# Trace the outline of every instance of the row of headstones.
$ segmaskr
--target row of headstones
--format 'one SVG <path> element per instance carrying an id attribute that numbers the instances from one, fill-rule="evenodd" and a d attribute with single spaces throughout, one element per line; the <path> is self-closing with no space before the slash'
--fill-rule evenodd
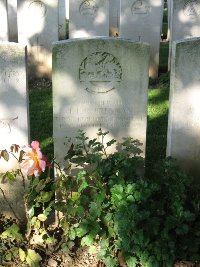
<path id="1" fill-rule="evenodd" d="M 141 42 L 136 42 L 119 38 L 105 38 L 90 39 L 74 39 L 55 43 L 53 49 L 53 122 L 54 150 L 56 161 L 62 163 L 65 153 L 63 146 L 66 136 L 74 138 L 79 128 L 86 131 L 89 137 L 94 138 L 96 131 L 100 127 L 111 132 L 109 137 L 119 140 L 123 137 L 130 136 L 141 141 L 143 145 L 143 155 L 145 155 L 147 119 L 147 106 L 148 74 L 150 51 L 149 45 Z M 184 41 L 178 41 L 173 44 L 170 93 L 170 107 L 168 129 L 167 154 L 177 158 L 179 163 L 187 172 L 196 176 L 200 174 L 200 82 L 200 38 Z M 9 148 L 10 144 L 15 143 L 22 145 L 29 143 L 29 129 L 28 100 L 26 66 L 26 48 L 18 44 L 5 43 L 0 45 L 0 62 L 1 78 L 0 101 L 0 149 Z M 13 207 L 20 217 L 24 215 L 21 206 L 20 184 L 15 191 L 6 184 L 0 184 Z M 1 172 L 12 167 L 13 162 L 6 162 L 0 158 L 0 168 Z M 0 195 L 0 212 L 9 212 L 9 207 Z"/>
<path id="2" fill-rule="evenodd" d="M 0 0 L 0 13 L 1 17 L 0 32 L 0 41 L 7 41 L 18 42 L 27 46 L 28 56 L 29 78 L 40 77 L 51 77 L 52 65 L 52 42 L 57 41 L 62 35 L 66 35 L 66 20 L 65 15 L 61 11 L 65 10 L 65 0 Z"/>
<path id="3" fill-rule="evenodd" d="M 160 35 L 163 10 L 163 0 L 154 0 L 153 5 L 150 1 L 142 0 L 127 0 L 121 1 L 121 9 L 120 6 L 120 0 L 69 0 L 69 16 L 70 20 L 69 27 L 69 38 L 76 38 L 100 36 L 118 35 L 111 30 L 120 25 L 120 37 L 125 38 L 129 38 L 135 41 L 141 41 L 149 43 L 151 47 L 150 68 L 149 72 L 151 77 L 157 77 L 158 73 Z M 2 14 L 0 36 L 0 40 L 8 40 L 8 35 L 10 35 L 9 40 L 21 43 L 26 44 L 28 48 L 29 64 L 29 73 L 30 77 L 41 77 L 46 76 L 51 78 L 51 56 L 52 42 L 60 40 L 58 38 L 65 39 L 66 28 L 65 13 L 65 0 L 1 0 L 0 10 Z M 109 33 L 110 26 L 112 28 Z"/>
<path id="4" fill-rule="evenodd" d="M 116 35 L 115 30 L 119 30 L 118 35 L 123 38 L 127 38 L 136 41 L 148 42 L 151 46 L 150 67 L 149 71 L 150 77 L 156 78 L 158 74 L 160 37 L 163 13 L 163 0 L 123 0 L 120 5 L 120 0 L 70 0 L 69 11 L 70 20 L 69 29 L 69 34 L 70 38 L 78 37 L 105 36 L 109 36 L 109 29 L 111 29 L 111 35 Z M 51 78 L 52 61 L 51 63 L 52 42 L 56 41 L 60 38 L 65 40 L 66 28 L 65 14 L 66 4 L 65 0 L 5 0 L 1 0 L 0 11 L 1 16 L 0 35 L 0 39 L 7 40 L 9 31 L 9 40 L 14 41 L 18 41 L 27 45 L 29 57 L 29 77 L 41 77 L 46 76 Z M 171 37 L 169 59 L 169 63 L 171 56 L 171 47 L 172 41 L 177 40 L 181 38 L 196 37 L 200 36 L 200 5 L 198 0 L 173 0 L 168 0 L 169 9 L 170 33 Z"/>

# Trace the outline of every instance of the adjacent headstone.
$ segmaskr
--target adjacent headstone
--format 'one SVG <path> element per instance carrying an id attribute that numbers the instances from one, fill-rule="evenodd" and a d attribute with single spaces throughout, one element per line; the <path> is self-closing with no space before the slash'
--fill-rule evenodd
<path id="1" fill-rule="evenodd" d="M 181 40 L 174 42 L 172 50 L 171 78 L 170 93 L 170 104 L 169 115 L 168 130 L 167 151 L 167 155 L 177 158 L 180 165 L 189 173 L 199 178 L 200 172 L 200 38 L 193 38 L 187 41 Z"/>
<path id="2" fill-rule="evenodd" d="M 167 5 L 168 19 L 168 26 L 167 37 L 167 41 L 171 40 L 170 39 L 170 29 L 171 15 L 171 0 L 167 0 Z"/>
<path id="3" fill-rule="evenodd" d="M 8 25 L 9 41 L 12 42 L 18 42 L 18 35 L 17 18 L 17 0 L 7 0 L 7 4 L 8 20 Z"/>
<path id="4" fill-rule="evenodd" d="M 171 12 L 170 33 L 170 38 L 169 59 L 169 70 L 170 68 L 170 62 L 172 47 L 172 42 L 181 39 L 183 39 L 195 37 L 200 37 L 200 1 L 198 0 L 171 0 Z"/>
<path id="5" fill-rule="evenodd" d="M 69 17 L 69 0 L 65 0 L 66 10 L 66 18 L 68 21 Z"/>
<path id="6" fill-rule="evenodd" d="M 142 148 L 145 155 L 147 112 L 147 101 L 148 73 L 150 48 L 148 44 L 135 42 L 118 38 L 108 38 L 103 38 L 85 39 L 62 41 L 54 44 L 53 51 L 53 119 L 54 149 L 56 160 L 62 162 L 66 153 L 62 146 L 66 140 L 66 136 L 73 137 L 77 136 L 78 129 L 83 129 L 90 138 L 95 138 L 99 127 L 110 132 L 109 138 L 114 138 L 119 141 L 124 137 L 130 136 L 141 141 L 143 144 Z"/>
<path id="7" fill-rule="evenodd" d="M 29 133 L 28 110 L 27 82 L 26 63 L 26 50 L 24 46 L 15 43 L 1 42 L 0 45 L 0 81 L 1 85 L 0 90 L 0 150 L 7 149 L 9 152 L 11 144 L 16 144 L 21 146 L 29 144 Z M 11 185 L 8 182 L 0 183 L 0 205 L 0 212 L 7 216 L 15 217 L 12 210 L 16 213 L 19 218 L 23 219 L 25 216 L 23 205 L 22 184 L 22 177 L 18 182 Z M 14 157 L 10 157 L 10 159 L 7 163 L 2 157 L 0 160 L 0 174 L 18 167 L 18 163 Z M 9 202 L 9 204 L 7 202 L 3 196 L 2 189 L 6 197 Z M 11 210 L 9 205 L 10 204 L 12 208 Z"/>
<path id="8" fill-rule="evenodd" d="M 18 0 L 18 20 L 19 42 L 27 45 L 28 51 L 28 57 L 29 77 L 42 77 L 46 76 L 51 78 L 52 62 L 52 53 L 51 55 L 52 47 L 52 42 L 57 41 L 58 39 L 58 0 Z"/>
<path id="9" fill-rule="evenodd" d="M 7 11 L 7 1 L 5 0 L 0 0 L 0 41 L 8 41 L 8 28 Z"/>
<path id="10" fill-rule="evenodd" d="M 60 0 L 59 3 L 59 40 L 63 40 L 66 39 L 66 0 Z"/>
<path id="11" fill-rule="evenodd" d="M 151 46 L 151 53 L 149 74 L 151 78 L 156 78 L 158 74 L 159 58 L 160 37 L 161 29 L 161 20 L 163 4 L 162 5 L 163 0 L 153 0 L 155 1 L 147 0 L 122 0 L 121 3 L 120 29 L 120 37 L 125 38 L 131 39 L 135 41 L 140 41 L 149 43 Z"/>
<path id="12" fill-rule="evenodd" d="M 110 26 L 109 30 L 110 36 L 114 37 L 115 36 L 119 36 L 119 32 L 120 16 L 120 0 L 110 0 L 109 3 L 109 16 Z"/>
<path id="13" fill-rule="evenodd" d="M 69 37 L 72 38 L 88 37 L 97 36 L 109 36 L 109 0 L 70 0 L 69 3 Z"/>

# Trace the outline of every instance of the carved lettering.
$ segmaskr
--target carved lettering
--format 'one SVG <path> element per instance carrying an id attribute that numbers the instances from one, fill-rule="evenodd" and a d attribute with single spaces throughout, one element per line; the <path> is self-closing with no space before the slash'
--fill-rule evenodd
<path id="1" fill-rule="evenodd" d="M 34 0 L 36 1 L 32 1 L 29 6 L 29 10 L 32 15 L 32 16 L 36 16 L 36 18 L 42 18 L 46 16 L 47 8 L 45 4 L 42 1 L 38 0 Z"/>
<path id="2" fill-rule="evenodd" d="M 15 71 L 11 69 L 5 69 L 7 70 L 0 71 L 0 82 L 6 83 L 15 82 L 13 83 L 18 83 L 19 81 L 19 75 L 18 71 Z"/>
<path id="3" fill-rule="evenodd" d="M 200 1 L 196 0 L 190 0 L 192 1 L 187 1 L 185 5 L 184 6 L 183 10 L 185 15 L 191 18 L 195 18 L 199 16 L 200 14 Z"/>
<path id="4" fill-rule="evenodd" d="M 79 11 L 81 15 L 84 15 L 95 16 L 95 14 L 96 14 L 98 10 L 98 6 L 95 0 L 86 0 L 82 2 L 79 8 Z"/>
<path id="5" fill-rule="evenodd" d="M 18 119 L 18 117 L 13 118 L 1 119 L 0 120 L 0 135 L 10 134 L 12 132 L 12 128 L 13 124 L 15 124 Z"/>
<path id="6" fill-rule="evenodd" d="M 111 54 L 106 52 L 96 52 L 91 54 L 83 60 L 80 66 L 79 71 L 79 77 L 80 81 L 88 92 L 97 93 L 106 93 L 116 88 L 117 83 L 121 82 L 122 76 L 122 69 L 118 59 Z"/>
<path id="7" fill-rule="evenodd" d="M 148 5 L 150 4 L 146 2 L 148 1 L 142 0 L 138 0 L 134 2 L 131 7 L 131 11 L 133 15 L 137 14 L 141 14 L 145 15 L 149 14 L 149 13 L 151 9 L 150 5 Z"/>

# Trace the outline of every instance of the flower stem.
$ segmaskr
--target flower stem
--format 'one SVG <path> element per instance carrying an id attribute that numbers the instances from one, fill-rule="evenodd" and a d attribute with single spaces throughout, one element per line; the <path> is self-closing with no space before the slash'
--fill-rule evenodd
<path id="1" fill-rule="evenodd" d="M 0 186 L 0 192 L 1 190 L 4 199 L 7 203 L 9 207 L 18 221 L 20 222 L 21 220 L 20 219 L 15 212 L 8 200 L 2 188 Z"/>

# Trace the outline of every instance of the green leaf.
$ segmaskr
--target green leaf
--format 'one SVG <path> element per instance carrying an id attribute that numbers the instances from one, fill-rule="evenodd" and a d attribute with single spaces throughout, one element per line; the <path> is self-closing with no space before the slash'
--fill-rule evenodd
<path id="1" fill-rule="evenodd" d="M 90 212 L 90 216 L 95 219 L 99 217 L 101 213 L 101 207 L 97 206 L 98 205 L 94 202 L 91 202 L 89 212 Z"/>
<path id="2" fill-rule="evenodd" d="M 123 190 L 124 190 L 122 185 L 114 185 L 112 189 L 111 188 L 112 197 L 111 199 L 112 203 L 118 206 L 120 203 L 120 202 L 123 198 Z"/>
<path id="3" fill-rule="evenodd" d="M 88 231 L 87 225 L 83 224 L 82 224 L 76 229 L 76 233 L 78 237 L 82 237 L 83 236 L 87 233 L 88 233 L 89 229 Z"/>
<path id="4" fill-rule="evenodd" d="M 69 232 L 69 236 L 70 240 L 74 240 L 76 236 L 76 233 L 74 229 L 72 227 Z"/>
<path id="5" fill-rule="evenodd" d="M 117 142 L 115 141 L 117 140 L 113 139 L 112 140 L 106 143 L 107 147 L 111 146 L 115 143 Z"/>
<path id="6" fill-rule="evenodd" d="M 28 214 L 29 218 L 33 217 L 34 215 L 34 206 L 33 206 L 28 210 Z"/>
<path id="7" fill-rule="evenodd" d="M 26 253 L 20 248 L 19 249 L 19 256 L 21 261 L 24 262 L 26 257 Z"/>
<path id="8" fill-rule="evenodd" d="M 84 190 L 84 189 L 88 187 L 88 182 L 87 184 L 86 180 L 83 180 L 78 189 L 78 192 L 80 192 Z"/>
<path id="9" fill-rule="evenodd" d="M 110 257 L 106 257 L 104 260 L 104 264 L 105 262 L 106 267 L 114 267 L 118 266 L 117 260 L 116 259 L 109 256 Z"/>
<path id="10" fill-rule="evenodd" d="M 40 197 L 38 199 L 39 202 L 45 203 L 50 201 L 52 197 L 52 195 L 55 193 L 51 192 L 46 192 L 42 191 L 41 193 L 40 191 Z"/>
<path id="11" fill-rule="evenodd" d="M 9 152 L 8 154 L 7 150 L 2 150 L 1 153 L 1 157 L 3 157 L 5 161 L 9 161 Z"/>
<path id="12" fill-rule="evenodd" d="M 6 239 L 8 237 L 9 237 L 15 240 L 19 240 L 19 241 L 23 240 L 23 237 L 21 233 L 20 234 L 20 229 L 18 225 L 17 224 L 13 224 L 0 235 L 1 238 Z"/>
<path id="13" fill-rule="evenodd" d="M 96 247 L 97 246 L 92 245 L 91 247 L 90 245 L 89 252 L 91 254 L 95 254 L 97 250 Z"/>
<path id="14" fill-rule="evenodd" d="M 34 251 L 36 250 L 28 249 L 26 260 L 29 265 L 29 266 L 34 267 L 39 267 L 40 263 L 41 259 L 42 260 L 41 256 L 37 253 Z"/>
<path id="15" fill-rule="evenodd" d="M 103 259 L 106 255 L 106 253 L 107 255 L 106 250 L 101 249 L 97 255 L 98 260 L 99 259 Z"/>
<path id="16" fill-rule="evenodd" d="M 47 216 L 43 214 L 40 214 L 37 216 L 39 220 L 43 222 L 47 220 Z"/>
<path id="17" fill-rule="evenodd" d="M 86 246 L 84 245 L 89 246 L 93 245 L 94 241 L 94 236 L 92 235 L 86 235 L 86 236 L 82 238 L 81 242 L 81 246 Z"/>
<path id="18" fill-rule="evenodd" d="M 5 258 L 7 261 L 11 261 L 12 260 L 12 256 L 11 252 L 7 252 L 5 256 Z"/>
<path id="19" fill-rule="evenodd" d="M 133 257 L 125 257 L 125 260 L 128 266 L 129 267 L 136 267 L 138 263 L 137 258 Z"/>

